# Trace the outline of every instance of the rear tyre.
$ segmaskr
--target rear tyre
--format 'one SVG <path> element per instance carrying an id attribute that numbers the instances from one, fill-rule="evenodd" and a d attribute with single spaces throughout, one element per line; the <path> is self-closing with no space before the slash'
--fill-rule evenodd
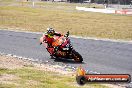
<path id="1" fill-rule="evenodd" d="M 74 50 L 72 52 L 73 59 L 77 62 L 82 62 L 83 60 L 82 56 L 77 52 Z"/>

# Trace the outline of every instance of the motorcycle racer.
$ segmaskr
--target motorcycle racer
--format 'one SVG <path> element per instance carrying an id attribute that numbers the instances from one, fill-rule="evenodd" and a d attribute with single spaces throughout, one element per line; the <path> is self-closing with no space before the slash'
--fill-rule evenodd
<path id="1" fill-rule="evenodd" d="M 82 56 L 75 50 L 71 44 L 69 36 L 69 31 L 64 35 L 63 35 L 59 33 L 55 32 L 53 28 L 47 28 L 47 32 L 45 32 L 42 36 L 41 38 L 40 36 L 40 44 L 43 44 L 46 48 L 50 55 L 52 59 L 59 59 L 63 58 L 68 59 L 73 59 L 77 62 L 82 62 L 83 60 Z"/>
<path id="2" fill-rule="evenodd" d="M 52 28 L 47 28 L 47 33 L 46 31 L 43 35 L 44 40 L 43 38 L 44 41 L 42 42 L 46 42 L 48 44 L 47 47 L 48 48 L 53 47 L 52 44 L 54 40 L 53 36 L 54 37 L 55 36 L 59 36 L 59 37 L 63 35 L 57 32 L 54 32 L 56 31 Z M 54 49 L 51 55 L 49 56 L 52 56 L 57 52 L 58 48 L 59 47 L 54 47 Z M 42 44 L 41 42 L 40 44 Z"/>

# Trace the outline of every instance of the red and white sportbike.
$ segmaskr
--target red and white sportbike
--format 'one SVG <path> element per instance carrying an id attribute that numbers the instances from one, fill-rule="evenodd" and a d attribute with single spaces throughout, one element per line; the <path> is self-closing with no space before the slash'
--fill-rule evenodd
<path id="1" fill-rule="evenodd" d="M 69 33 L 68 31 L 66 35 L 58 36 L 54 36 L 53 39 L 54 37 L 54 42 L 52 44 L 53 47 L 47 47 L 47 43 L 48 42 L 44 41 L 44 37 L 43 35 L 40 39 L 40 43 L 44 45 L 49 53 L 52 54 L 54 51 L 54 47 L 58 47 L 58 49 L 54 55 L 52 56 L 55 58 L 62 58 L 69 59 L 73 59 L 77 62 L 82 62 L 83 60 L 82 56 L 76 51 L 75 50 L 71 44 L 70 41 L 69 37 Z"/>

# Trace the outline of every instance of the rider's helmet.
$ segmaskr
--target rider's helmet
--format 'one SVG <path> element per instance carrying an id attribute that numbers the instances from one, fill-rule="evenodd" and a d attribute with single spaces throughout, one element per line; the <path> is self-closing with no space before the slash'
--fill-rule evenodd
<path id="1" fill-rule="evenodd" d="M 55 32 L 53 28 L 47 28 L 47 33 L 48 37 L 52 38 Z"/>

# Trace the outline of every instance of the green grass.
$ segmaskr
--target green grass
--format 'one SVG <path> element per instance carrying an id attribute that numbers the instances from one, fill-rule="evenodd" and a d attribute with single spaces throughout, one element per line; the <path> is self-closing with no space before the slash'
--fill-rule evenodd
<path id="1" fill-rule="evenodd" d="M 14 2 L 16 0 L 0 0 L 0 2 Z"/>
<path id="2" fill-rule="evenodd" d="M 35 69 L 32 67 L 23 67 L 25 68 L 17 69 L 12 69 L 0 70 L 0 74 L 3 75 L 1 74 L 16 75 L 14 76 L 19 78 L 12 80 L 5 80 L 7 81 L 6 85 L 5 83 L 0 83 L 0 88 L 54 88 L 52 87 L 57 88 L 78 88 L 77 83 L 76 85 L 75 77 L 65 76 L 61 75 L 57 75 L 59 74 L 54 72 L 49 72 L 36 69 Z M 105 86 L 103 86 L 99 84 L 87 84 L 89 85 L 81 86 L 81 88 L 92 88 L 90 87 L 99 88 L 108 88 Z"/>
<path id="3" fill-rule="evenodd" d="M 15 88 L 15 85 L 13 84 L 0 84 L 0 88 Z"/>
<path id="4" fill-rule="evenodd" d="M 0 0 L 0 6 L 3 5 L 1 6 L 13 4 L 15 1 L 16 0 Z"/>
<path id="5" fill-rule="evenodd" d="M 88 4 L 81 5 L 83 4 L 78 4 L 72 3 L 74 4 L 66 3 L 62 3 L 40 2 L 36 2 L 37 8 L 28 6 L 23 4 L 23 6 L 1 6 L 0 9 L 0 28 L 19 28 L 19 30 L 25 31 L 42 32 L 46 31 L 46 28 L 50 26 L 56 29 L 56 31 L 63 32 L 61 33 L 65 33 L 69 30 L 72 35 L 86 36 L 91 37 L 108 38 L 113 39 L 117 39 L 132 40 L 132 16 L 128 15 L 123 15 L 109 14 L 105 14 L 88 12 L 84 12 L 76 11 L 75 8 L 76 5 L 85 6 Z"/>

